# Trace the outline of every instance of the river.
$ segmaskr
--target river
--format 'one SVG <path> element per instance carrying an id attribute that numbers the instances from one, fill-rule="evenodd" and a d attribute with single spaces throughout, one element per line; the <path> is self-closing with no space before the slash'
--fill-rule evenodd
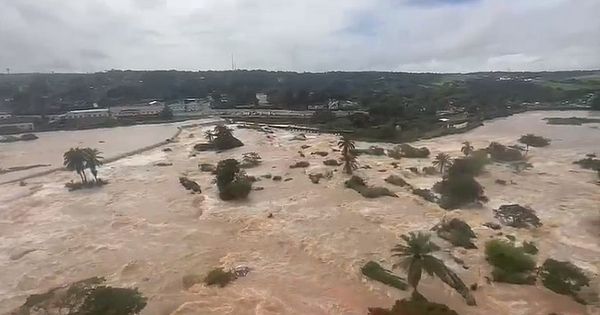
<path id="1" fill-rule="evenodd" d="M 479 306 L 467 306 L 459 295 L 444 287 L 441 281 L 424 276 L 419 290 L 430 299 L 448 305 L 462 315 L 493 314 L 546 315 L 553 312 L 560 314 L 591 314 L 598 309 L 586 308 L 566 296 L 556 294 L 540 286 L 522 286 L 485 282 L 491 270 L 482 253 L 485 242 L 497 233 L 481 225 L 493 219 L 491 210 L 505 203 L 519 203 L 534 208 L 545 225 L 536 230 L 519 230 L 504 226 L 503 233 L 515 235 L 519 241 L 532 240 L 539 246 L 538 263 L 549 257 L 573 262 L 594 276 L 592 285 L 597 288 L 600 269 L 600 192 L 595 173 L 571 163 L 589 153 L 600 153 L 600 125 L 554 126 L 544 124 L 543 117 L 588 116 L 587 112 L 546 112 L 530 112 L 486 122 L 484 126 L 465 133 L 416 142 L 430 148 L 433 156 L 442 151 L 460 157 L 461 142 L 468 140 L 477 148 L 487 146 L 491 140 L 513 145 L 522 134 L 533 133 L 552 139 L 550 147 L 532 149 L 529 154 L 534 168 L 517 174 L 502 164 L 492 164 L 478 179 L 490 200 L 483 208 L 448 212 L 398 187 L 386 185 L 382 179 L 396 172 L 416 186 L 430 188 L 440 177 L 413 174 L 405 168 L 431 165 L 431 159 L 401 159 L 399 169 L 393 168 L 389 157 L 359 156 L 359 164 L 372 167 L 356 171 L 372 185 L 385 185 L 398 194 L 399 198 L 365 199 L 352 190 L 342 188 L 347 176 L 338 171 L 332 178 L 313 185 L 305 172 L 323 168 L 322 160 L 336 156 L 336 136 L 309 134 L 307 141 L 292 141 L 294 133 L 283 131 L 267 134 L 245 129 L 236 129 L 234 134 L 247 145 L 221 153 L 205 152 L 194 154 L 192 145 L 199 142 L 205 127 L 185 129 L 174 143 L 165 145 L 173 151 L 165 152 L 159 148 L 105 165 L 98 172 L 110 184 L 98 190 L 68 192 L 63 186 L 65 182 L 78 179 L 75 173 L 61 172 L 27 180 L 27 185 L 9 184 L 0 187 L 0 314 L 19 306 L 29 294 L 38 293 L 58 285 L 93 276 L 106 276 L 110 284 L 137 287 L 150 299 L 142 314 L 363 314 L 372 306 L 390 307 L 394 300 L 410 295 L 360 276 L 360 266 L 372 259 L 387 267 L 391 266 L 390 249 L 399 242 L 399 236 L 410 231 L 428 230 L 446 216 L 458 216 L 471 225 L 478 236 L 476 250 L 455 249 L 436 238 L 444 250 L 438 255 L 468 283 L 479 283 L 479 289 L 474 294 Z M 22 165 L 43 160 L 61 163 L 63 149 L 73 145 L 100 147 L 107 156 L 146 143 L 171 136 L 174 126 L 137 126 L 132 129 L 110 129 L 99 135 L 93 131 L 57 132 L 37 143 L 12 143 L 12 152 L 21 152 L 21 160 L 4 151 L 1 159 Z M 258 152 L 264 158 L 261 166 L 247 170 L 252 175 L 273 174 L 293 179 L 280 182 L 264 179 L 254 184 L 265 189 L 252 192 L 247 201 L 225 202 L 218 198 L 212 175 L 198 171 L 198 163 L 214 163 L 252 151 Z M 182 276 L 202 273 L 220 267 L 249 266 L 252 272 L 224 288 L 195 286 L 186 291 L 182 286 Z M 183 189 L 177 180 L 183 173 L 202 185 L 203 194 L 193 195 Z M 311 163 L 310 169 L 289 169 L 289 164 L 305 159 Z M 470 268 L 466 271 L 451 260 L 450 254 L 461 258 Z M 303 159 L 298 154 L 301 145 L 310 145 Z M 495 184 L 496 178 L 515 182 L 506 186 Z M 310 155 L 314 151 L 328 151 L 329 157 Z M 17 259 L 9 257 L 28 250 L 35 250 Z M 173 166 L 157 167 L 157 162 L 170 162 Z M 358 143 L 359 148 L 372 144 Z"/>

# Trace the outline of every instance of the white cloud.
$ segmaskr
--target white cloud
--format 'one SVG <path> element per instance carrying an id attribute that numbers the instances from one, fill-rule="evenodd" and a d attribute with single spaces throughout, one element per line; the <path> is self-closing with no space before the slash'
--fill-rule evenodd
<path id="1" fill-rule="evenodd" d="M 15 72 L 44 71 L 96 71 L 114 68 L 125 69 L 229 69 L 233 53 L 240 68 L 303 71 L 360 70 L 429 71 L 444 72 L 498 70 L 547 70 L 600 68 L 600 20 L 596 16 L 600 9 L 600 0 L 532 0 L 512 1 L 500 0 L 430 1 L 425 5 L 415 5 L 416 1 L 367 0 L 86 0 L 0 0 L 0 68 L 10 67 Z"/>

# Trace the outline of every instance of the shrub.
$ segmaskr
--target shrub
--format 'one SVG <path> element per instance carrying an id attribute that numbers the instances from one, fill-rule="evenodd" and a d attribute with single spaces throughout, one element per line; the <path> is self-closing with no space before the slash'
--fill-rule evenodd
<path id="1" fill-rule="evenodd" d="M 535 284 L 535 278 L 532 274 L 536 267 L 535 261 L 531 255 L 527 254 L 522 247 L 515 247 L 512 242 L 500 240 L 493 240 L 486 243 L 485 254 L 488 261 L 494 268 L 492 274 L 494 281 L 511 283 L 516 284 Z"/>
<path id="2" fill-rule="evenodd" d="M 222 133 L 218 133 L 212 143 L 213 147 L 218 150 L 224 150 L 231 149 L 236 147 L 240 147 L 244 145 L 240 140 L 233 136 L 234 135 L 230 132 L 226 132 Z"/>
<path id="3" fill-rule="evenodd" d="M 405 280 L 395 275 L 390 271 L 384 268 L 377 263 L 373 261 L 368 261 L 361 269 L 361 273 L 367 277 L 371 279 L 382 283 L 401 290 L 407 290 L 408 286 Z"/>
<path id="4" fill-rule="evenodd" d="M 327 166 L 338 166 L 342 164 L 337 160 L 333 159 L 329 159 L 324 161 L 323 160 L 323 164 Z"/>
<path id="5" fill-rule="evenodd" d="M 458 313 L 445 305 L 431 302 L 414 290 L 411 299 L 405 299 L 397 301 L 392 307 L 391 309 L 375 308 L 369 308 L 369 315 L 458 315 Z"/>
<path id="6" fill-rule="evenodd" d="M 248 153 L 244 153 L 243 156 L 242 161 L 240 165 L 241 168 L 250 168 L 255 167 L 261 164 L 262 160 L 261 156 L 258 153 L 254 152 L 250 152 Z"/>
<path id="7" fill-rule="evenodd" d="M 585 276 L 581 269 L 569 262 L 555 260 L 550 258 L 545 261 L 540 270 L 540 276 L 545 287 L 557 293 L 572 296 L 577 301 L 585 305 L 585 301 L 579 298 L 578 294 L 583 286 L 589 286 L 591 280 Z"/>
<path id="8" fill-rule="evenodd" d="M 347 188 L 351 188 L 354 189 L 359 187 L 366 186 L 366 183 L 363 178 L 362 178 L 358 176 L 354 175 L 349 180 L 345 181 L 345 185 Z"/>
<path id="9" fill-rule="evenodd" d="M 249 177 L 248 177 L 243 174 L 241 174 L 238 176 L 221 190 L 219 195 L 222 200 L 234 200 L 243 199 L 247 197 L 252 189 L 252 182 Z"/>
<path id="10" fill-rule="evenodd" d="M 539 251 L 536 245 L 532 242 L 524 241 L 522 245 L 522 247 L 525 253 L 533 255 L 536 255 Z"/>
<path id="11" fill-rule="evenodd" d="M 438 199 L 437 197 L 432 191 L 428 189 L 424 189 L 416 188 L 417 189 L 413 189 L 412 192 L 413 194 L 419 196 L 427 201 L 436 203 Z"/>
<path id="12" fill-rule="evenodd" d="M 28 133 L 30 134 L 24 134 L 20 136 L 20 140 L 25 141 L 29 141 L 38 139 L 38 136 L 34 135 L 36 134 L 32 134 Z"/>
<path id="13" fill-rule="evenodd" d="M 363 154 L 369 155 L 380 156 L 385 155 L 385 151 L 384 148 L 379 147 L 375 146 L 371 146 L 367 149 L 352 149 L 351 151 L 352 155 L 357 156 Z"/>
<path id="14" fill-rule="evenodd" d="M 87 296 L 77 313 L 80 314 L 96 315 L 115 314 L 125 315 L 128 314 L 138 314 L 146 305 L 146 298 L 142 296 L 137 289 L 119 288 L 115 288 L 107 286 L 100 286 L 93 289 Z"/>
<path id="15" fill-rule="evenodd" d="M 473 155 L 468 157 L 455 159 L 453 163 L 448 170 L 448 176 L 467 175 L 472 177 L 481 174 L 484 169 L 485 165 L 490 162 L 486 156 L 478 155 Z"/>
<path id="16" fill-rule="evenodd" d="M 205 172 L 216 172 L 216 166 L 212 164 L 207 163 L 203 163 L 199 165 L 200 171 Z"/>
<path id="17" fill-rule="evenodd" d="M 188 177 L 179 177 L 179 181 L 180 183 L 186 190 L 190 190 L 195 193 L 201 193 L 201 189 L 200 185 L 196 182 L 187 178 Z"/>
<path id="18" fill-rule="evenodd" d="M 484 189 L 473 177 L 466 175 L 458 176 L 450 176 L 442 181 L 434 185 L 434 190 L 442 195 L 440 202 L 440 206 L 446 209 L 453 209 L 468 203 L 480 201 L 487 202 L 487 198 L 484 195 Z"/>
<path id="19" fill-rule="evenodd" d="M 493 160 L 504 162 L 519 161 L 525 159 L 520 150 L 509 148 L 501 144 L 496 142 L 492 142 L 487 148 L 488 152 Z"/>
<path id="20" fill-rule="evenodd" d="M 297 168 L 305 168 L 309 166 L 310 164 L 309 162 L 305 161 L 300 161 L 293 164 L 288 167 L 292 169 Z"/>
<path id="21" fill-rule="evenodd" d="M 425 147 L 417 148 L 412 146 L 408 144 L 403 144 L 399 146 L 402 153 L 403 158 L 404 157 L 411 158 L 427 158 L 430 154 L 430 153 L 429 149 Z"/>
<path id="22" fill-rule="evenodd" d="M 78 281 L 66 286 L 51 289 L 45 293 L 32 295 L 27 298 L 25 304 L 10 314 L 72 314 L 103 315 L 108 314 L 129 315 L 138 314 L 146 305 L 147 300 L 137 289 L 123 288 L 117 288 L 103 285 L 105 278 L 94 277 L 87 279 Z"/>
<path id="23" fill-rule="evenodd" d="M 323 157 L 327 156 L 330 153 L 323 151 L 315 151 L 317 152 L 312 152 L 311 155 L 317 155 Z"/>
<path id="24" fill-rule="evenodd" d="M 588 169 L 600 171 L 600 159 L 595 159 L 591 157 L 587 157 L 587 158 L 579 160 L 572 163 L 577 164 L 584 169 Z"/>
<path id="25" fill-rule="evenodd" d="M 410 186 L 410 184 L 405 181 L 402 177 L 395 175 L 389 175 L 384 181 L 393 185 L 399 186 L 401 187 Z"/>
<path id="26" fill-rule="evenodd" d="M 402 156 L 403 156 L 400 148 L 399 147 L 395 147 L 395 148 L 388 150 L 387 155 L 390 157 L 398 160 L 402 158 Z"/>
<path id="27" fill-rule="evenodd" d="M 397 195 L 392 192 L 388 189 L 383 187 L 371 187 L 367 186 L 365 181 L 361 177 L 354 175 L 349 180 L 345 181 L 345 186 L 352 189 L 356 191 L 366 198 L 376 198 L 380 197 L 385 196 L 397 197 Z"/>
<path id="28" fill-rule="evenodd" d="M 239 163 L 236 159 L 227 159 L 218 162 L 216 171 L 217 173 L 217 184 L 220 190 L 221 189 L 234 180 L 236 175 L 240 172 Z"/>
<path id="29" fill-rule="evenodd" d="M 467 223 L 454 217 L 451 221 L 443 221 L 439 224 L 435 226 L 432 230 L 436 231 L 439 237 L 448 241 L 453 245 L 462 247 L 468 249 L 475 249 L 477 248 L 471 239 L 476 238 L 475 234 Z"/>
<path id="30" fill-rule="evenodd" d="M 242 172 L 240 170 L 238 161 L 234 159 L 227 159 L 219 162 L 217 166 L 217 185 L 219 189 L 219 195 L 222 200 L 233 200 L 246 198 L 252 189 L 252 181 Z"/>
<path id="31" fill-rule="evenodd" d="M 533 209 L 521 206 L 517 204 L 511 204 L 509 205 L 503 205 L 494 210 L 494 216 L 500 220 L 503 224 L 514 227 L 519 228 L 539 227 L 543 225 Z"/>
<path id="32" fill-rule="evenodd" d="M 222 268 L 216 268 L 208 273 L 204 279 L 204 283 L 208 286 L 214 285 L 218 285 L 220 287 L 224 287 L 231 282 L 236 279 L 235 273 L 231 271 L 226 271 Z"/>
<path id="33" fill-rule="evenodd" d="M 357 191 L 364 197 L 367 198 L 376 198 L 386 196 L 394 197 L 398 197 L 398 196 L 387 188 L 383 187 L 371 186 L 373 187 L 364 187 Z"/>

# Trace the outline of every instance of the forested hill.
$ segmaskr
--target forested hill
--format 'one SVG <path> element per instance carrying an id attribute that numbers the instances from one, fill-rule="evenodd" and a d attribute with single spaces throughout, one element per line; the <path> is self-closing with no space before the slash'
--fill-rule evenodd
<path id="1" fill-rule="evenodd" d="M 492 107 L 504 108 L 508 105 L 516 105 L 526 102 L 559 103 L 565 101 L 585 103 L 591 94 L 600 92 L 600 71 L 528 72 L 487 72 L 464 74 L 400 73 L 392 72 L 346 72 L 304 73 L 236 70 L 238 71 L 203 71 L 195 72 L 173 71 L 111 71 L 87 74 L 0 74 L 0 110 L 7 110 L 19 114 L 59 113 L 67 110 L 90 108 L 94 102 L 102 107 L 154 100 L 172 101 L 187 98 L 197 98 L 212 96 L 216 99 L 225 95 L 229 101 L 223 106 L 249 105 L 257 102 L 256 93 L 266 93 L 270 103 L 277 107 L 301 110 L 312 104 L 322 104 L 331 99 L 356 101 L 363 107 L 380 114 L 394 114 L 398 111 L 423 111 L 430 112 L 454 105 L 476 109 Z"/>

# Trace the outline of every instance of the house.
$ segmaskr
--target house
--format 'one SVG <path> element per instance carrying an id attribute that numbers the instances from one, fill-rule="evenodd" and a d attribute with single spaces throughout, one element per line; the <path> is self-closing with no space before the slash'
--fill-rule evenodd
<path id="1" fill-rule="evenodd" d="M 153 117 L 158 116 L 165 106 L 162 105 L 133 105 L 129 106 L 116 106 L 110 108 L 110 114 L 114 117 L 119 119 L 140 118 L 149 118 Z"/>
<path id="2" fill-rule="evenodd" d="M 356 109 L 360 107 L 358 103 L 353 101 L 345 100 L 330 100 L 327 105 L 330 110 L 347 110 Z"/>
<path id="3" fill-rule="evenodd" d="M 323 110 L 328 109 L 328 106 L 324 104 L 316 104 L 312 105 L 308 105 L 307 107 L 307 110 Z"/>
<path id="4" fill-rule="evenodd" d="M 110 117 L 109 109 L 103 108 L 95 108 L 97 109 L 76 110 L 70 111 L 64 114 L 63 118 L 68 120 L 79 119 L 89 119 L 106 118 Z"/>
<path id="5" fill-rule="evenodd" d="M 8 134 L 28 132 L 34 131 L 35 126 L 31 119 L 25 118 L 18 118 L 14 117 L 12 118 L 7 118 L 0 120 L 0 134 Z"/>
<path id="6" fill-rule="evenodd" d="M 265 93 L 256 93 L 256 98 L 258 101 L 257 105 L 260 107 L 270 107 L 271 105 L 268 100 L 268 95 Z"/>

